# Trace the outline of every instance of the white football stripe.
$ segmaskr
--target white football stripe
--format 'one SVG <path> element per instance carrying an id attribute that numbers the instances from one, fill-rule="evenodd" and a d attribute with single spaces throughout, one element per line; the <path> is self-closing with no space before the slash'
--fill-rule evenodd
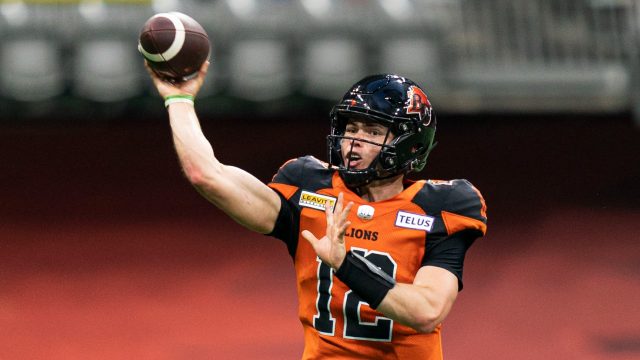
<path id="1" fill-rule="evenodd" d="M 173 13 L 162 13 L 154 16 L 155 17 L 164 17 L 170 20 L 173 24 L 176 30 L 174 39 L 170 47 L 164 52 L 160 54 L 153 54 L 148 52 L 142 47 L 140 43 L 138 45 L 138 49 L 143 55 L 147 59 L 151 61 L 156 62 L 168 61 L 177 55 L 181 49 L 184 44 L 185 38 L 185 30 L 184 26 L 178 17 Z"/>

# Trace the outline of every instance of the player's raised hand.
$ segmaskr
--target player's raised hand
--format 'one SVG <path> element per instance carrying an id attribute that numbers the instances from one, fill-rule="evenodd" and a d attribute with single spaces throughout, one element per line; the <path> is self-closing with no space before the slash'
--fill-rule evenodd
<path id="1" fill-rule="evenodd" d="M 145 67 L 151 78 L 161 97 L 166 98 L 167 96 L 178 95 L 183 95 L 187 94 L 195 97 L 197 95 L 201 88 L 209 68 L 210 61 L 205 61 L 195 77 L 183 82 L 172 82 L 164 79 L 159 76 L 150 68 L 145 59 Z"/>
<path id="2" fill-rule="evenodd" d="M 325 210 L 327 226 L 325 236 L 319 239 L 314 236 L 310 231 L 306 230 L 302 231 L 302 236 L 310 243 L 316 253 L 323 262 L 336 269 L 341 265 L 346 255 L 346 251 L 344 238 L 346 230 L 351 223 L 347 218 L 354 202 L 350 202 L 344 207 L 344 197 L 342 191 L 338 197 L 334 211 L 332 212 L 330 207 L 326 206 Z"/>

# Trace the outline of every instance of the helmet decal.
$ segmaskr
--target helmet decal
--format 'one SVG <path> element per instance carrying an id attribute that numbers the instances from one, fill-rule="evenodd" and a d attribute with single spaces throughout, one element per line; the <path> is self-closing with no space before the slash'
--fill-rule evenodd
<path id="1" fill-rule="evenodd" d="M 414 85 L 415 86 L 410 86 L 407 92 L 407 96 L 409 99 L 409 105 L 406 111 L 407 114 L 418 114 L 421 121 L 425 120 L 425 116 L 427 117 L 426 121 L 425 126 L 428 126 L 431 121 L 431 105 L 426 95 L 419 87 Z"/>

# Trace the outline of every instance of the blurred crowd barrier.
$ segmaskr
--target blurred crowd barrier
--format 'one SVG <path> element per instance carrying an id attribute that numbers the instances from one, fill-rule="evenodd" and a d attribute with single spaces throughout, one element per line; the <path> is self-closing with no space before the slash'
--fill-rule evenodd
<path id="1" fill-rule="evenodd" d="M 155 96 L 142 65 L 142 57 L 137 52 L 137 38 L 143 23 L 156 12 L 180 11 L 192 16 L 206 28 L 213 45 L 211 75 L 198 99 L 203 111 L 232 111 L 242 104 L 283 110 L 305 101 L 336 101 L 353 82 L 368 74 L 386 72 L 402 74 L 422 84 L 440 111 L 469 113 L 486 112 L 530 112 L 537 113 L 571 111 L 592 113 L 640 110 L 640 0 L 216 0 L 109 0 L 23 1 L 5 0 L 0 2 L 0 117 L 4 119 L 44 115 L 53 111 L 71 114 L 76 109 L 105 107 L 104 116 L 120 107 L 144 109 Z"/>

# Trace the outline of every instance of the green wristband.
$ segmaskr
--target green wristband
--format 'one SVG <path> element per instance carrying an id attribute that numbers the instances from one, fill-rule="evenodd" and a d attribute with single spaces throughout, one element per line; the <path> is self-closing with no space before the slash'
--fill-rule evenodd
<path id="1" fill-rule="evenodd" d="M 164 103 L 165 107 L 167 107 L 171 104 L 176 103 L 187 103 L 193 105 L 194 105 L 194 96 L 186 94 L 182 94 L 180 95 L 170 95 L 164 98 Z"/>

